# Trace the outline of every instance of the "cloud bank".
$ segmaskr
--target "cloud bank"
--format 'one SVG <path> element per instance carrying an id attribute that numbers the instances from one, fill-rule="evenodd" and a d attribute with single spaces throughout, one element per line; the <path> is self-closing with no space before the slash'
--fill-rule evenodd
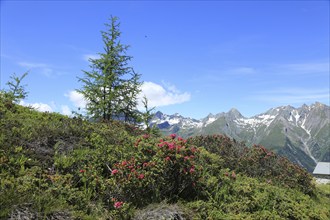
<path id="1" fill-rule="evenodd" d="M 84 96 L 80 93 L 76 92 L 78 91 L 72 90 L 74 91 L 71 91 L 67 94 L 64 95 L 69 98 L 69 99 L 73 104 L 75 107 L 80 108 L 85 108 L 85 107 L 87 103 L 87 102 L 84 98 Z"/>
<path id="2" fill-rule="evenodd" d="M 282 104 L 308 103 L 311 102 L 319 101 L 327 103 L 328 102 L 330 97 L 329 93 L 329 89 L 325 88 L 321 89 L 314 89 L 294 88 L 281 88 L 277 89 L 265 91 L 261 93 L 254 96 L 253 99 L 256 100 L 266 102 Z"/>
<path id="3" fill-rule="evenodd" d="M 22 61 L 24 62 L 19 62 L 18 65 L 25 68 L 32 69 L 37 69 L 39 72 L 47 77 L 50 77 L 54 75 L 55 73 L 54 69 L 49 65 L 44 63 L 36 63 L 28 62 Z"/>
<path id="4" fill-rule="evenodd" d="M 148 105 L 151 107 L 158 107 L 171 105 L 175 104 L 179 104 L 190 100 L 191 96 L 189 93 L 185 92 L 181 92 L 173 85 L 166 85 L 165 88 L 162 86 L 158 84 L 151 82 L 144 82 L 141 87 L 141 92 L 139 95 L 139 103 L 138 107 L 139 109 L 143 109 L 142 101 L 143 96 L 146 96 L 148 100 Z"/>
<path id="5" fill-rule="evenodd" d="M 71 116 L 72 114 L 72 112 L 70 108 L 66 105 L 62 105 L 61 108 L 61 113 L 64 115 Z"/>
<path id="6" fill-rule="evenodd" d="M 54 111 L 51 107 L 50 105 L 43 103 L 27 103 L 23 101 L 22 102 L 21 100 L 19 104 L 23 106 L 29 106 L 37 110 L 37 111 L 44 112 L 52 112 Z"/>
<path id="7" fill-rule="evenodd" d="M 171 105 L 178 104 L 189 101 L 191 97 L 190 93 L 185 92 L 181 92 L 173 85 L 167 84 L 164 86 L 151 82 L 144 82 L 141 87 L 141 92 L 138 96 L 138 109 L 142 110 L 143 106 L 142 101 L 144 96 L 146 96 L 148 100 L 148 104 L 150 108 L 153 107 L 158 107 Z M 83 95 L 74 90 L 64 95 L 72 102 L 75 107 L 84 109 L 87 103 L 88 102 L 84 99 Z M 63 112 L 63 107 L 62 110 Z"/>
<path id="8" fill-rule="evenodd" d="M 86 54 L 84 55 L 83 56 L 83 60 L 88 61 L 88 63 L 90 59 L 94 59 L 93 60 L 95 59 L 99 59 L 100 57 L 100 55 L 96 54 Z"/>

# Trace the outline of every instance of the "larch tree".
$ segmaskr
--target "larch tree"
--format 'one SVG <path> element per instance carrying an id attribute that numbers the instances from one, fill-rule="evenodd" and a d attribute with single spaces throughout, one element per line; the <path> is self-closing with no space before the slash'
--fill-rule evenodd
<path id="1" fill-rule="evenodd" d="M 105 24 L 106 28 L 106 31 L 101 31 L 104 45 L 104 52 L 98 54 L 100 58 L 93 59 L 89 59 L 91 71 L 84 71 L 84 77 L 79 79 L 83 84 L 82 89 L 76 91 L 82 94 L 87 102 L 86 111 L 87 115 L 97 120 L 101 119 L 106 121 L 116 119 L 123 119 L 128 122 L 136 121 L 137 116 L 137 97 L 140 91 L 141 82 L 140 81 L 140 74 L 136 73 L 128 63 L 133 58 L 125 53 L 130 46 L 121 44 L 120 39 L 121 33 L 119 29 L 120 24 L 117 17 L 111 17 L 110 22 Z"/>
<path id="2" fill-rule="evenodd" d="M 1 95 L 2 98 L 6 98 L 12 101 L 12 102 L 19 103 L 19 101 L 26 98 L 28 93 L 27 91 L 26 93 L 25 86 L 27 85 L 22 85 L 21 83 L 24 78 L 28 75 L 28 72 L 26 72 L 20 77 L 16 76 L 15 72 L 11 77 L 10 76 L 11 81 L 9 81 L 5 84 L 10 88 L 7 91 L 3 90 L 4 91 L 0 91 Z"/>

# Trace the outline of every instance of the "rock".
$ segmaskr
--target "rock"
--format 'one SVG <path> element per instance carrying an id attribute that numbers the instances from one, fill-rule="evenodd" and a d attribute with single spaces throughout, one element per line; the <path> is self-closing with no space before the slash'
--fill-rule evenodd
<path id="1" fill-rule="evenodd" d="M 137 212 L 133 219 L 134 220 L 157 220 L 161 219 L 172 220 L 181 220 L 192 219 L 177 205 L 171 205 L 163 203 L 159 204 L 154 204 L 150 205 L 143 209 Z"/>
<path id="2" fill-rule="evenodd" d="M 54 220 L 69 220 L 73 219 L 70 213 L 66 211 L 56 211 L 48 215 L 44 218 L 43 215 L 40 214 L 32 209 L 32 204 L 20 204 L 22 205 L 15 206 L 13 210 L 10 215 L 9 219 L 7 220 L 35 220 L 39 219 Z"/>
<path id="3" fill-rule="evenodd" d="M 23 204 L 15 207 L 14 208 L 10 215 L 9 220 L 27 220 L 38 219 L 38 213 L 33 211 L 31 208 L 31 204 Z"/>

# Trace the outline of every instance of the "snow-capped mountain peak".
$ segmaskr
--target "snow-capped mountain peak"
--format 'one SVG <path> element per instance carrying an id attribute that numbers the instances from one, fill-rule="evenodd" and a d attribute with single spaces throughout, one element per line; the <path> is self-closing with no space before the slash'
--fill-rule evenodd
<path id="1" fill-rule="evenodd" d="M 158 111 L 159 112 L 156 112 L 154 117 L 151 121 L 150 123 L 152 124 L 156 124 L 162 129 L 168 128 L 171 127 L 176 126 L 184 128 L 196 127 L 200 127 L 202 124 L 203 123 L 198 120 L 189 118 L 190 117 L 184 117 L 176 113 L 172 115 L 170 115 L 164 114 Z"/>
<path id="2" fill-rule="evenodd" d="M 244 141 L 247 145 L 257 144 L 261 144 L 274 150 L 281 154 L 286 155 L 292 160 L 310 169 L 314 166 L 316 161 L 330 161 L 330 110 L 329 106 L 317 102 L 311 105 L 304 105 L 298 108 L 293 107 L 289 105 L 273 108 L 263 113 L 250 117 L 245 117 L 236 109 L 232 109 L 226 113 L 223 112 L 215 115 L 211 114 L 200 120 L 184 117 L 178 114 L 170 115 L 166 115 L 158 111 L 150 124 L 156 124 L 164 134 L 175 133 L 185 137 L 202 134 L 217 134 L 222 133 L 238 141 Z"/>

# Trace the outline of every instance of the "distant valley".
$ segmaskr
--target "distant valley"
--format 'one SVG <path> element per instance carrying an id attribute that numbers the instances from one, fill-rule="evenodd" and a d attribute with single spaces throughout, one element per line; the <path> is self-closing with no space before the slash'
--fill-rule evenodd
<path id="1" fill-rule="evenodd" d="M 318 161 L 330 161 L 330 107 L 324 104 L 317 102 L 315 104 L 309 105 L 304 105 L 298 108 L 290 106 L 282 106 L 270 109 L 264 113 L 259 114 L 249 118 L 243 116 L 238 110 L 233 108 L 228 113 L 211 114 L 200 120 L 185 117 L 178 114 L 171 115 L 167 115 L 161 112 L 157 112 L 151 122 L 152 125 L 156 125 L 165 134 L 175 133 L 186 138 L 192 136 L 198 135 L 225 134 L 237 141 L 244 142 L 248 146 L 255 144 L 260 144 L 282 155 L 287 157 L 292 161 L 304 167 L 311 172 Z"/>

